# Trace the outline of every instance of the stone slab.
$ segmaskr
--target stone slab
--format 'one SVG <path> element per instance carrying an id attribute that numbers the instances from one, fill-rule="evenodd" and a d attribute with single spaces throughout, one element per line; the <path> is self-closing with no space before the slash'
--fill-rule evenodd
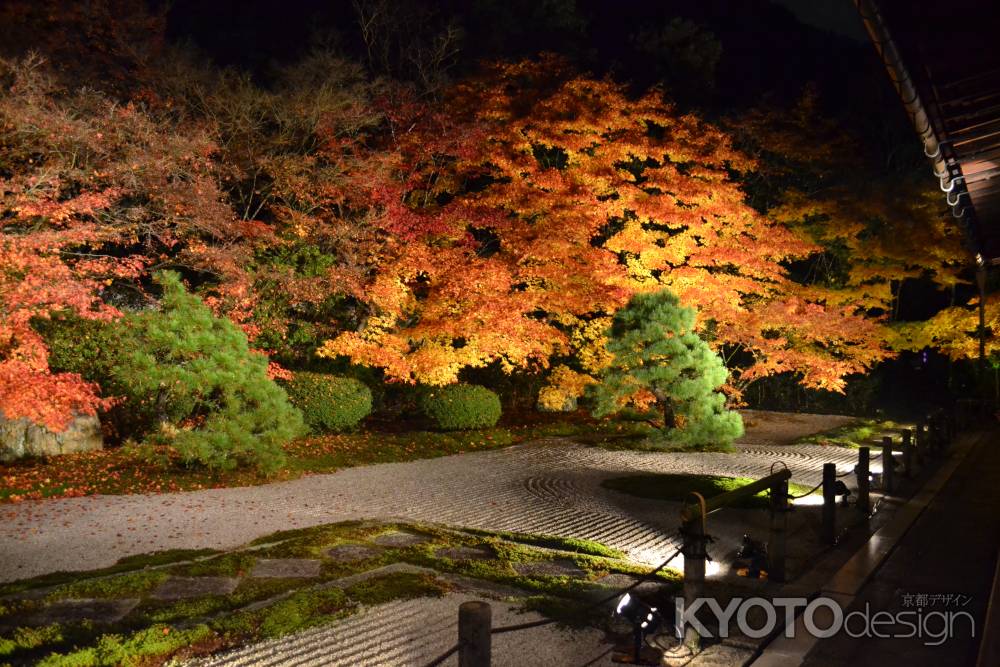
<path id="1" fill-rule="evenodd" d="M 286 559 L 257 559 L 249 577 L 258 578 L 314 578 L 319 576 L 322 562 L 320 560 L 312 559 L 284 558 Z"/>
<path id="2" fill-rule="evenodd" d="M 688 667 L 739 667 L 746 664 L 753 655 L 752 650 L 723 645 L 711 645 L 698 654 L 688 663 Z"/>
<path id="3" fill-rule="evenodd" d="M 32 613 L 23 619 L 23 624 L 31 626 L 41 626 L 57 623 L 63 624 L 79 622 L 87 620 L 97 623 L 112 623 L 118 621 L 126 615 L 139 603 L 139 599 L 70 599 L 55 602 Z"/>
<path id="4" fill-rule="evenodd" d="M 341 562 L 354 562 L 371 558 L 378 556 L 380 552 L 378 549 L 359 544 L 343 544 L 333 547 L 326 551 L 325 555 L 334 560 Z"/>
<path id="5" fill-rule="evenodd" d="M 400 531 L 395 531 L 378 536 L 372 541 L 376 544 L 387 547 L 406 547 L 421 544 L 430 541 L 429 537 L 412 533 Z"/>
<path id="6" fill-rule="evenodd" d="M 399 572 L 407 573 L 428 574 L 435 576 L 439 575 L 436 570 L 403 562 L 397 562 L 385 566 L 362 572 L 338 579 L 328 584 L 334 587 L 345 589 L 356 583 L 365 581 L 371 578 Z"/>
<path id="7" fill-rule="evenodd" d="M 557 559 L 555 560 L 528 562 L 515 564 L 514 568 L 519 574 L 527 576 L 563 576 L 578 577 L 585 576 L 586 572 L 580 568 L 572 561 L 568 559 Z"/>
<path id="8" fill-rule="evenodd" d="M 228 595 L 236 588 L 240 580 L 234 577 L 181 577 L 173 576 L 164 581 L 152 594 L 153 599 L 164 600 L 175 600 L 200 597 L 211 595 Z"/>
<path id="9" fill-rule="evenodd" d="M 455 560 L 486 560 L 495 558 L 495 554 L 489 549 L 485 547 L 477 547 L 460 546 L 456 547 L 447 547 L 439 549 L 435 551 L 435 556 Z"/>

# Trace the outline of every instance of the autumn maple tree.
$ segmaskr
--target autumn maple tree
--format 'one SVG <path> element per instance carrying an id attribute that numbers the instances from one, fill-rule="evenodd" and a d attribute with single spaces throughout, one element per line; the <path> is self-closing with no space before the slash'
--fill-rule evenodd
<path id="1" fill-rule="evenodd" d="M 843 124 L 821 112 L 817 91 L 809 88 L 791 108 L 769 107 L 751 110 L 726 122 L 741 144 L 757 158 L 758 167 L 751 179 L 752 200 L 774 218 L 812 239 L 821 250 L 809 258 L 804 282 L 836 288 L 845 300 L 869 311 L 883 313 L 889 321 L 897 319 L 903 291 L 911 281 L 925 280 L 940 290 L 950 290 L 968 278 L 962 275 L 971 257 L 963 244 L 961 230 L 948 213 L 941 194 L 925 177 L 924 157 L 917 152 L 909 160 L 898 155 L 904 151 L 882 149 L 855 132 L 845 130 Z"/>
<path id="2" fill-rule="evenodd" d="M 775 372 L 799 373 L 805 385 L 838 390 L 847 374 L 862 371 L 887 356 L 878 323 L 866 317 L 861 307 L 836 298 L 832 291 L 792 281 L 786 263 L 808 257 L 820 249 L 812 240 L 750 207 L 737 176 L 755 166 L 722 129 L 673 108 L 657 90 L 635 99 L 616 83 L 574 74 L 556 59 L 497 66 L 481 77 L 457 87 L 450 100 L 450 127 L 413 121 L 402 143 L 400 168 L 387 170 L 378 192 L 389 194 L 369 209 L 372 219 L 393 238 L 359 295 L 370 315 L 359 331 L 345 332 L 325 345 L 320 354 L 350 356 L 354 362 L 383 368 L 389 379 L 434 384 L 453 383 L 462 369 L 497 363 L 506 368 L 564 362 L 570 366 L 556 374 L 579 387 L 605 363 L 604 334 L 612 315 L 637 292 L 669 288 L 685 303 L 698 308 L 698 327 L 718 350 L 741 351 L 748 361 L 733 370 L 732 388 Z"/>
<path id="3" fill-rule="evenodd" d="M 740 123 L 714 124 L 674 107 L 660 89 L 637 96 L 611 80 L 581 74 L 557 58 L 494 65 L 452 87 L 440 101 L 397 83 L 370 80 L 359 67 L 323 51 L 279 71 L 266 88 L 242 74 L 215 69 L 183 50 L 135 61 L 132 80 L 107 93 L 76 89 L 35 58 L 2 64 L 0 102 L 0 411 L 59 429 L 76 413 L 93 414 L 114 398 L 76 374 L 49 371 L 45 342 L 31 323 L 65 310 L 84 318 L 111 320 L 156 301 L 150 278 L 156 269 L 176 269 L 209 308 L 239 324 L 252 346 L 291 368 L 309 367 L 318 357 L 372 367 L 387 381 L 447 386 L 469 368 L 544 371 L 548 382 L 538 397 L 543 409 L 569 409 L 610 363 L 606 334 L 615 315 L 634 295 L 668 289 L 696 312 L 695 328 L 727 364 L 731 397 L 759 378 L 793 373 L 805 386 L 840 391 L 849 374 L 863 372 L 892 354 L 890 324 L 905 281 L 927 276 L 944 289 L 960 282 L 957 239 L 919 189 L 871 198 L 853 180 L 829 178 L 844 171 L 843 146 L 820 150 L 834 130 L 807 114 L 747 114 Z M 130 57 L 111 41 L 108 55 Z M 271 376 L 288 374 L 272 362 Z M 761 182 L 772 195 L 760 202 Z"/>
<path id="4" fill-rule="evenodd" d="M 133 105 L 120 105 L 96 92 L 65 90 L 45 74 L 42 61 L 30 59 L 17 63 L 3 62 L 4 90 L 0 95 L 0 153 L 3 157 L 0 184 L 0 216 L 3 226 L 0 250 L 0 409 L 9 418 L 25 417 L 56 429 L 64 428 L 74 413 L 91 414 L 108 403 L 94 386 L 72 373 L 49 373 L 44 342 L 31 325 L 31 320 L 64 310 L 85 318 L 115 319 L 128 299 L 143 299 L 137 280 L 151 265 L 174 262 L 217 272 L 226 268 L 214 264 L 208 241 L 221 245 L 229 241 L 229 256 L 235 264 L 242 235 L 215 185 L 210 157 L 214 147 L 209 137 L 195 125 L 184 130 Z"/>

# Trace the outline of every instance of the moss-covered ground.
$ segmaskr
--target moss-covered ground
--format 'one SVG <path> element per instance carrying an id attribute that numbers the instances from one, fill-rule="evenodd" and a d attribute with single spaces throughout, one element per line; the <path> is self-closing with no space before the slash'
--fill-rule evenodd
<path id="1" fill-rule="evenodd" d="M 860 419 L 855 422 L 833 429 L 801 437 L 791 444 L 798 445 L 804 445 L 808 444 L 857 448 L 867 445 L 872 446 L 880 442 L 883 434 L 891 435 L 898 441 L 900 429 L 912 428 L 912 425 L 881 419 Z"/>
<path id="2" fill-rule="evenodd" d="M 131 665 L 158 665 L 170 660 L 208 654 L 261 639 L 277 637 L 355 614 L 361 607 L 406 598 L 443 595 L 457 586 L 519 592 L 518 597 L 525 608 L 536 609 L 569 625 L 603 625 L 609 617 L 606 610 L 588 604 L 614 591 L 596 581 L 610 573 L 644 575 L 651 569 L 628 560 L 620 552 L 594 542 L 553 537 L 450 529 L 438 526 L 348 522 L 272 534 L 231 552 L 168 552 L 126 559 L 113 567 L 94 571 L 44 576 L 0 586 L 0 665 L 42 664 L 49 667 Z M 63 623 L 45 622 L 46 609 L 80 598 L 139 600 L 122 619 L 109 624 L 85 617 Z M 171 576 L 236 576 L 240 581 L 232 593 L 173 600 L 158 599 L 152 592 Z M 315 558 L 322 563 L 319 577 L 290 579 L 253 578 L 252 571 L 258 558 Z M 517 564 L 551 560 L 570 561 L 583 572 L 581 576 L 519 575 Z M 367 547 L 371 556 L 355 561 L 340 561 L 328 555 L 331 548 L 347 544 Z M 407 546 L 380 546 L 379 536 L 402 530 L 424 540 Z M 654 575 L 668 593 L 678 586 L 678 573 L 666 570 Z M 357 575 L 393 564 L 408 564 L 412 570 Z M 480 557 L 462 557 L 461 548 L 476 549 Z"/>
<path id="3" fill-rule="evenodd" d="M 698 493 L 707 499 L 719 494 L 734 490 L 755 481 L 751 478 L 688 474 L 647 474 L 612 478 L 602 481 L 602 487 L 637 497 L 670 501 L 688 501 L 690 493 Z M 767 490 L 737 501 L 731 506 L 749 509 L 766 509 L 769 505 Z M 810 488 L 790 482 L 789 491 L 792 495 L 804 494 Z"/>

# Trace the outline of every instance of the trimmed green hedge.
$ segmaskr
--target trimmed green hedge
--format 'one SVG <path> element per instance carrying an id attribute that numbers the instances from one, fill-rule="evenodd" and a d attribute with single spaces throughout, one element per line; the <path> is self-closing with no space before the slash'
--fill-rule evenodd
<path id="1" fill-rule="evenodd" d="M 291 380 L 286 383 L 286 391 L 292 404 L 301 411 L 308 426 L 314 432 L 339 432 L 352 429 L 371 413 L 372 407 L 372 395 L 370 390 L 365 384 L 351 378 L 311 372 L 296 372 Z"/>
<path id="2" fill-rule="evenodd" d="M 437 427 L 443 430 L 464 430 L 493 427 L 501 416 L 501 404 L 497 394 L 482 386 L 463 384 L 454 384 L 443 387 L 430 389 L 422 398 L 421 405 L 425 414 L 434 421 Z"/>

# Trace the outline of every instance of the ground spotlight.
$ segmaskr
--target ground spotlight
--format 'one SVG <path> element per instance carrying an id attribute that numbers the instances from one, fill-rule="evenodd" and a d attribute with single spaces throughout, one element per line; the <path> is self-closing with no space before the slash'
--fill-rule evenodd
<path id="1" fill-rule="evenodd" d="M 836 480 L 834 486 L 834 495 L 841 497 L 842 506 L 848 506 L 848 498 L 851 494 L 850 490 L 844 482 L 840 480 Z"/>
<path id="2" fill-rule="evenodd" d="M 649 647 L 644 647 L 643 642 L 645 636 L 656 631 L 660 626 L 662 619 L 656 607 L 652 607 L 629 593 L 625 593 L 620 599 L 616 607 L 615 613 L 630 622 L 633 627 L 633 643 L 630 652 L 626 651 L 616 652 L 612 658 L 614 662 L 643 665 L 658 665 L 660 661 L 660 655 L 658 651 Z"/>
<path id="3" fill-rule="evenodd" d="M 748 534 L 744 534 L 742 545 L 736 555 L 737 560 L 744 562 L 744 566 L 737 569 L 738 574 L 752 578 L 767 577 L 766 571 L 768 566 L 768 560 L 767 545 L 754 539 Z"/>

